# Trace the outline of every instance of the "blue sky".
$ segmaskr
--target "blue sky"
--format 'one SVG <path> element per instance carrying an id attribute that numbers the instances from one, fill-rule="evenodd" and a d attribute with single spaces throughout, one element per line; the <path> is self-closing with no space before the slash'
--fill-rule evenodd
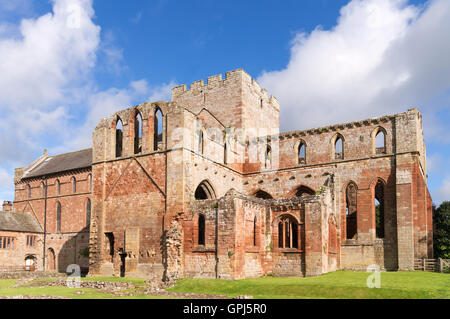
<path id="1" fill-rule="evenodd" d="M 168 99 L 171 86 L 191 82 L 242 67 L 281 101 L 281 130 L 301 129 L 405 111 L 416 106 L 423 114 L 428 160 L 429 187 L 436 204 L 450 198 L 449 137 L 446 129 L 450 111 L 450 1 L 364 0 L 294 0 L 272 1 L 267 0 L 227 1 L 199 0 L 141 0 L 121 1 L 99 0 L 56 0 L 52 1 L 0 0 L 0 107 L 3 123 L 0 129 L 0 199 L 14 199 L 12 178 L 15 167 L 26 166 L 39 156 L 45 147 L 52 154 L 90 147 L 91 133 L 99 119 L 123 108 L 150 100 Z"/>

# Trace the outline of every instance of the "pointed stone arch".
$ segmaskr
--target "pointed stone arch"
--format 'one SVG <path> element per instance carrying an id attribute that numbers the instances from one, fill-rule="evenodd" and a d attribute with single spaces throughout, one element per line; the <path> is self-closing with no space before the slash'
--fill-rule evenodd
<path id="1" fill-rule="evenodd" d="M 216 199 L 216 194 L 213 187 L 212 186 L 208 180 L 205 180 L 200 183 L 196 189 L 195 194 L 195 199 L 198 200 L 203 200 Z"/>

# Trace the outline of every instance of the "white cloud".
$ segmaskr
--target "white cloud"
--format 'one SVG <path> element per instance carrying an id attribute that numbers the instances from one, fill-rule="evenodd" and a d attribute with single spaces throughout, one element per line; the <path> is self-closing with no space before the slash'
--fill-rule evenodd
<path id="1" fill-rule="evenodd" d="M 54 0 L 53 13 L 46 14 L 36 19 L 23 19 L 20 25 L 21 38 L 0 37 L 0 105 L 12 108 L 18 106 L 37 107 L 65 100 L 66 94 L 70 94 L 70 89 L 75 83 L 79 83 L 88 72 L 95 66 L 96 52 L 99 42 L 100 28 L 92 22 L 93 13 L 91 0 Z"/>
<path id="2" fill-rule="evenodd" d="M 282 108 L 281 119 L 283 130 L 314 127 L 404 111 L 413 106 L 418 106 L 424 114 L 436 108 L 431 99 L 450 90 L 450 42 L 447 37 L 450 32 L 450 1 L 444 0 L 430 1 L 426 7 L 420 8 L 410 5 L 404 0 L 354 0 L 341 9 L 337 25 L 332 30 L 324 30 L 318 26 L 311 34 L 299 33 L 292 43 L 290 60 L 286 68 L 279 71 L 265 72 L 257 80 L 279 99 Z"/>
<path id="3" fill-rule="evenodd" d="M 150 86 L 145 78 L 140 80 L 130 82 L 129 87 L 120 89 L 118 88 L 111 88 L 107 90 L 93 93 L 88 97 L 88 112 L 85 120 L 82 125 L 76 126 L 72 126 L 67 129 L 71 132 L 65 136 L 65 142 L 58 147 L 50 150 L 56 153 L 64 152 L 76 149 L 86 148 L 92 146 L 92 133 L 96 126 L 102 118 L 108 117 L 118 111 L 146 101 L 153 101 L 168 100 L 170 96 L 171 88 L 177 85 L 173 81 L 167 84 L 163 84 L 159 86 Z"/>

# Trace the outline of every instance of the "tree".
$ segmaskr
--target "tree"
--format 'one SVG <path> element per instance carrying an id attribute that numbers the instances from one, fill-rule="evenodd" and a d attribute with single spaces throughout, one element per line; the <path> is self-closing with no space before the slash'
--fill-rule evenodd
<path id="1" fill-rule="evenodd" d="M 434 257 L 437 258 L 450 259 L 450 201 L 445 201 L 435 210 L 434 219 Z"/>

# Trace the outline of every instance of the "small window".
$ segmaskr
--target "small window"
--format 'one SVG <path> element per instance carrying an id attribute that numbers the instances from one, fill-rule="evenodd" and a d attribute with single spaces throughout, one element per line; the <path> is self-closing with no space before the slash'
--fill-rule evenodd
<path id="1" fill-rule="evenodd" d="M 93 179 L 91 174 L 89 174 L 88 177 L 89 187 L 89 191 L 92 192 L 93 190 Z"/>
<path id="2" fill-rule="evenodd" d="M 61 184 L 59 180 L 56 180 L 56 186 L 57 196 L 60 196 L 61 194 Z"/>
<path id="3" fill-rule="evenodd" d="M 272 164 L 272 153 L 270 145 L 268 145 L 266 146 L 265 157 L 265 167 L 266 169 L 271 168 Z"/>
<path id="4" fill-rule="evenodd" d="M 205 219 L 204 215 L 200 214 L 198 220 L 198 245 L 205 245 Z"/>
<path id="5" fill-rule="evenodd" d="M 91 200 L 89 199 L 87 200 L 86 209 L 86 227 L 88 228 L 90 227 L 91 217 Z"/>
<path id="6" fill-rule="evenodd" d="M 42 182 L 41 185 L 42 193 L 42 197 L 45 198 L 46 196 L 46 188 L 44 182 Z"/>
<path id="7" fill-rule="evenodd" d="M 203 154 L 204 152 L 204 135 L 203 130 L 199 130 L 198 137 L 198 150 L 200 154 Z"/>
<path id="8" fill-rule="evenodd" d="M 255 216 L 253 226 L 253 246 L 257 246 L 257 216 Z"/>
<path id="9" fill-rule="evenodd" d="M 77 182 L 75 177 L 72 177 L 72 192 L 74 195 L 77 191 Z"/>
<path id="10" fill-rule="evenodd" d="M 226 166 L 227 162 L 227 143 L 225 143 L 224 146 L 224 163 Z"/>
<path id="11" fill-rule="evenodd" d="M 27 186 L 27 196 L 29 200 L 31 197 L 31 187 L 28 183 Z"/>

